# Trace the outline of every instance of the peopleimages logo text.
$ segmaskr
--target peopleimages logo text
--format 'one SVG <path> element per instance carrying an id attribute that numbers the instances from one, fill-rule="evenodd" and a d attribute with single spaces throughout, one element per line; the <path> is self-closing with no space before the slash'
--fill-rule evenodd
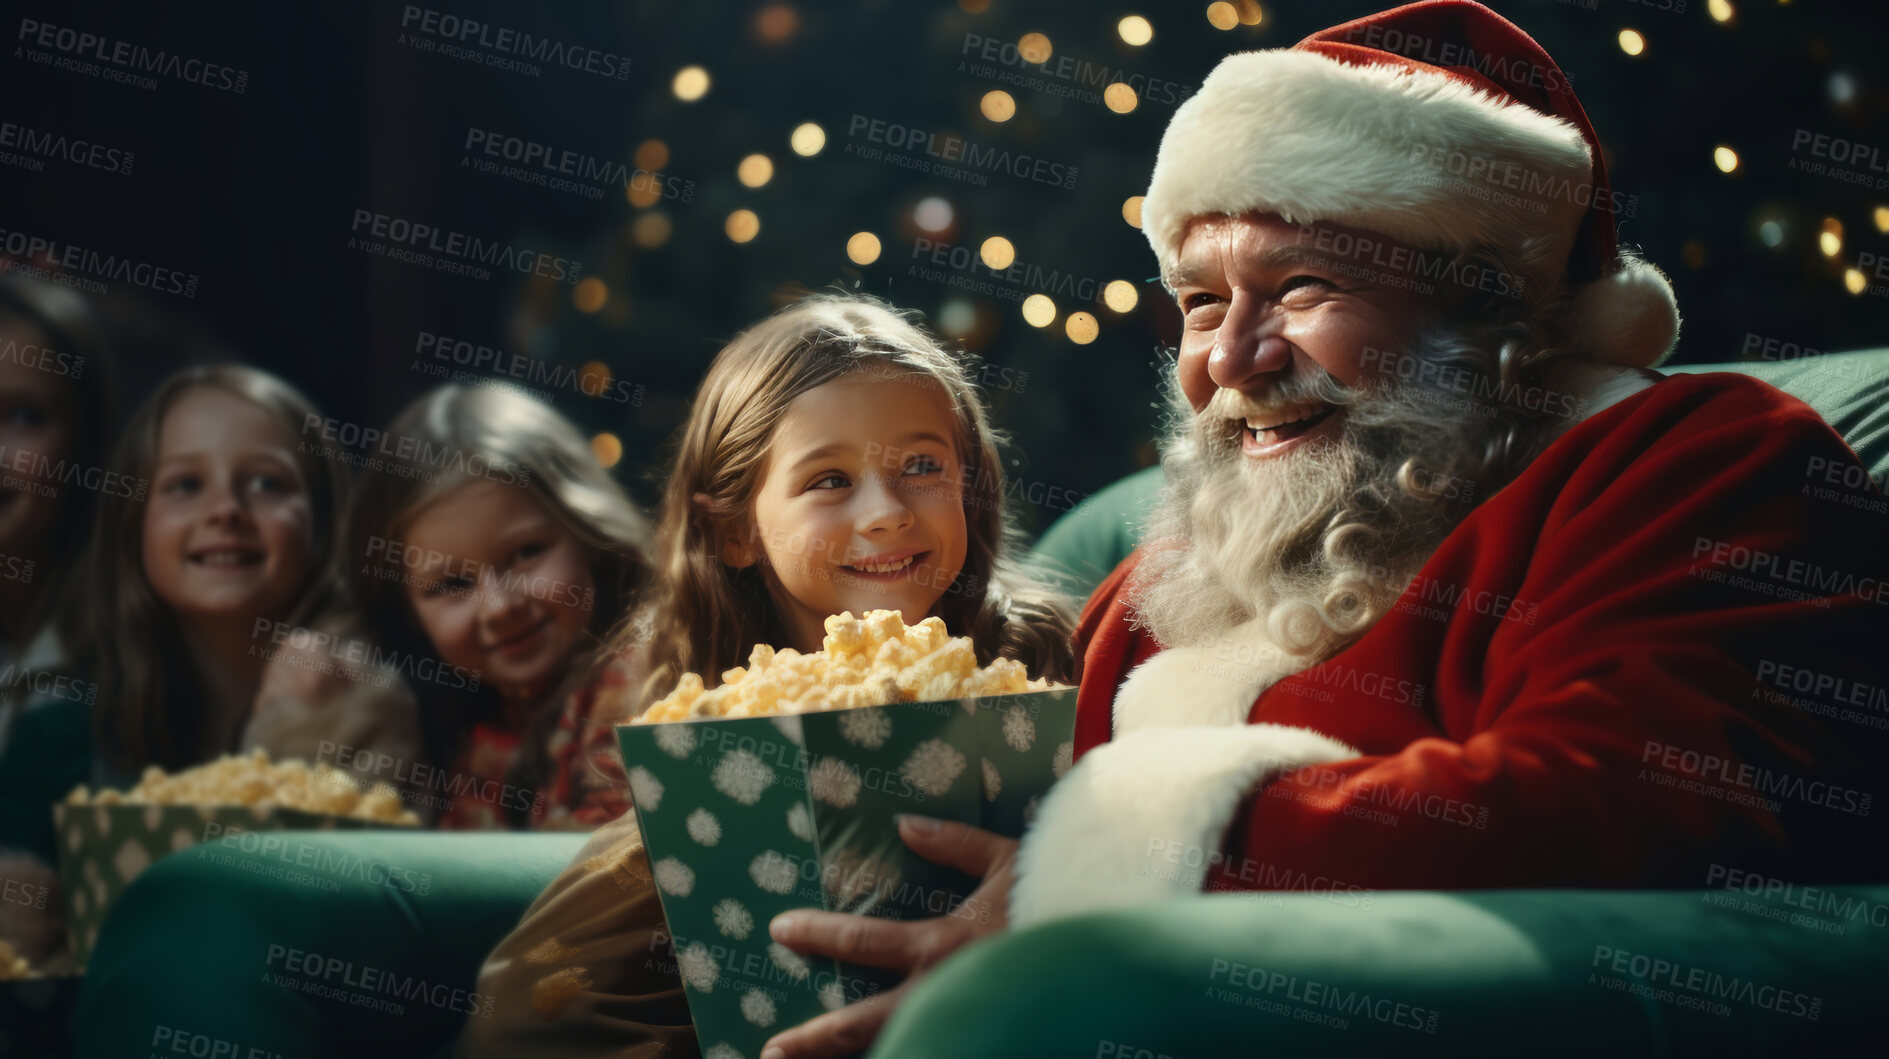
<path id="1" fill-rule="evenodd" d="M 53 50 L 77 60 L 95 62 L 137 73 L 171 78 L 213 89 L 243 94 L 250 74 L 244 70 L 152 48 L 124 40 L 116 40 L 94 33 L 23 18 L 15 41 Z"/>
<path id="2" fill-rule="evenodd" d="M 435 37 L 458 44 L 619 80 L 627 80 L 631 63 L 629 57 L 578 44 L 572 44 L 415 5 L 405 5 L 400 24 L 403 30 Z"/>
<path id="3" fill-rule="evenodd" d="M 572 284 L 577 282 L 583 271 L 583 262 L 529 249 L 522 249 L 506 244 L 358 207 L 352 216 L 351 231 L 357 236 L 366 235 L 411 250 L 421 250 L 464 261 L 537 275 Z"/>

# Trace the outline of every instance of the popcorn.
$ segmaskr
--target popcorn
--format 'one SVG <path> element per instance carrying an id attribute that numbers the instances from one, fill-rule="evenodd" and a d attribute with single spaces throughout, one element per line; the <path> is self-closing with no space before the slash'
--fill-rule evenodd
<path id="1" fill-rule="evenodd" d="M 1003 657 L 980 669 L 970 637 L 949 637 L 942 619 L 934 616 L 908 627 L 897 610 L 874 610 L 857 619 L 849 611 L 826 618 L 822 651 L 807 654 L 763 644 L 754 647 L 746 666 L 723 671 L 720 685 L 709 690 L 698 673 L 684 673 L 673 690 L 632 723 L 659 723 L 702 718 L 735 718 L 849 709 L 901 702 L 932 701 L 1039 691 L 1053 687 L 1047 680 L 1030 681 L 1023 663 Z"/>
<path id="2" fill-rule="evenodd" d="M 84 784 L 73 789 L 64 801 L 69 805 L 233 805 L 289 809 L 417 827 L 418 816 L 403 808 L 399 791 L 381 782 L 364 792 L 345 771 L 322 762 L 311 768 L 300 759 L 271 763 L 266 751 L 258 748 L 245 755 L 226 755 L 216 761 L 172 775 L 157 766 L 147 767 L 138 784 L 128 791 L 104 790 L 93 795 Z"/>

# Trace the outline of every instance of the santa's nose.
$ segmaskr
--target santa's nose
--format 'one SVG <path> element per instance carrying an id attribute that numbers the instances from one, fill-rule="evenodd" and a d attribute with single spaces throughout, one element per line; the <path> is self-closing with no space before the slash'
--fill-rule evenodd
<path id="1" fill-rule="evenodd" d="M 1292 362 L 1292 346 L 1279 333 L 1279 321 L 1264 312 L 1264 305 L 1259 299 L 1247 298 L 1236 291 L 1226 315 L 1216 332 L 1214 345 L 1208 360 L 1208 376 L 1220 387 L 1243 391 L 1251 390 L 1265 378 L 1290 369 Z"/>

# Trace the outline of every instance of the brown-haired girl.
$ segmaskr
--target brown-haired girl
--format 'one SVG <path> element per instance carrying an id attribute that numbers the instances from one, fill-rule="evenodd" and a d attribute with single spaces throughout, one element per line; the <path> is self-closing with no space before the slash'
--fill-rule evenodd
<path id="1" fill-rule="evenodd" d="M 601 465 L 577 429 L 549 406 L 507 388 L 451 384 L 422 395 L 397 416 L 374 446 L 376 466 L 364 475 L 349 522 L 350 564 L 363 610 L 375 620 L 375 638 L 419 695 L 426 750 L 424 768 L 393 766 L 399 775 L 366 775 L 403 784 L 440 813 L 441 827 L 595 827 L 626 810 L 612 727 L 596 716 L 595 701 L 631 679 L 633 661 L 601 651 L 604 635 L 626 613 L 646 575 L 647 521 Z"/>
<path id="2" fill-rule="evenodd" d="M 875 298 L 821 294 L 787 307 L 738 336 L 716 357 L 696 397 L 666 484 L 658 526 L 655 578 L 646 607 L 621 635 L 620 648 L 637 650 L 651 671 L 625 712 L 638 713 L 687 671 L 713 676 L 740 663 L 757 642 L 818 651 L 825 616 L 843 610 L 898 609 L 908 624 L 937 614 L 953 635 L 971 635 L 981 664 L 1001 655 L 1023 661 L 1034 676 L 1066 681 L 1074 675 L 1067 604 L 1026 576 L 1006 552 L 1013 535 L 1005 514 L 996 434 L 963 366 L 917 325 Z M 632 813 L 599 830 L 489 957 L 477 988 L 497 1000 L 492 1017 L 468 1020 L 460 1056 L 564 1057 L 640 1046 L 653 1056 L 697 1045 L 666 943 L 661 910 Z"/>
<path id="3" fill-rule="evenodd" d="M 348 483 L 344 466 L 317 453 L 302 439 L 305 425 L 322 419 L 303 395 L 273 375 L 232 363 L 185 368 L 166 378 L 130 417 L 108 476 L 99 478 L 98 510 L 83 569 L 82 634 L 73 646 L 74 669 L 89 684 L 84 700 L 52 703 L 23 713 L 0 761 L 0 845 L 49 864 L 53 858 L 51 805 L 81 782 L 125 787 L 151 766 L 173 771 L 258 746 L 276 757 L 306 756 L 324 739 L 378 752 L 410 753 L 418 735 L 410 701 L 365 679 L 305 680 L 307 652 L 278 650 L 278 632 L 321 630 L 332 636 L 347 623 L 332 557 Z"/>

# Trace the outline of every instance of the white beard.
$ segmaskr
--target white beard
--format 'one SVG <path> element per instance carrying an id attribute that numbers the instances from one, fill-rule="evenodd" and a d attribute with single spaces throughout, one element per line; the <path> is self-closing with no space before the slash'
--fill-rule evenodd
<path id="1" fill-rule="evenodd" d="M 1237 430 L 1238 393 L 1223 390 L 1196 416 L 1173 385 L 1179 412 L 1164 445 L 1165 486 L 1144 528 L 1145 554 L 1127 588 L 1130 608 L 1171 657 L 1139 668 L 1117 695 L 1117 731 L 1153 725 L 1242 723 L 1254 697 L 1279 679 L 1329 658 L 1361 635 L 1391 606 L 1466 509 L 1446 504 L 1410 483 L 1471 477 L 1498 424 L 1467 408 L 1440 406 L 1431 394 L 1392 385 L 1372 394 L 1349 389 L 1324 372 L 1313 378 L 1292 377 L 1265 397 L 1265 404 L 1312 400 L 1340 406 L 1344 418 L 1336 438 L 1303 444 L 1279 457 L 1258 461 L 1241 455 Z M 1424 476 L 1416 475 L 1415 455 L 1424 454 Z"/>

